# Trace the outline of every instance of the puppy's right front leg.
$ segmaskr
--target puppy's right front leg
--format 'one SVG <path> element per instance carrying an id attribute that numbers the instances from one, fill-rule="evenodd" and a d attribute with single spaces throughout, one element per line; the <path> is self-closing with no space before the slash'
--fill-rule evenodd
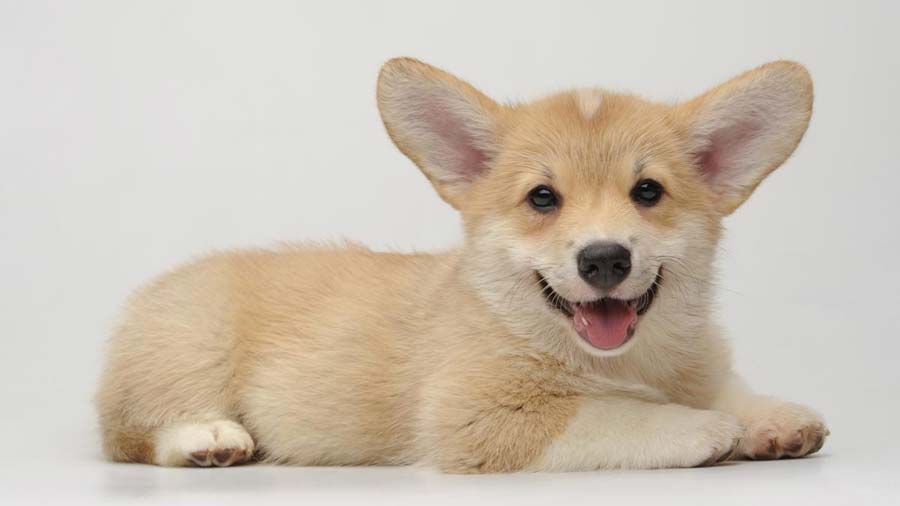
<path id="1" fill-rule="evenodd" d="M 551 441 L 542 454 L 525 469 L 533 471 L 577 471 L 624 468 L 631 469 L 676 468 L 709 465 L 725 460 L 733 454 L 744 431 L 735 417 L 718 411 L 695 409 L 675 404 L 658 404 L 632 399 L 615 398 L 605 399 L 583 398 L 577 412 L 570 419 L 564 431 Z"/>

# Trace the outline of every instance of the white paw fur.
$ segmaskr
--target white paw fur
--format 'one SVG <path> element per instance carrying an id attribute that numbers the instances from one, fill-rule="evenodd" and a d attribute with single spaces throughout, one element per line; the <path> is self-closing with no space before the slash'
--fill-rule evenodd
<path id="1" fill-rule="evenodd" d="M 252 438 L 242 426 L 228 419 L 204 423 L 178 423 L 165 426 L 158 431 L 155 439 L 155 463 L 164 466 L 198 466 L 205 467 L 213 465 L 223 467 L 245 462 L 253 455 L 254 445 Z"/>

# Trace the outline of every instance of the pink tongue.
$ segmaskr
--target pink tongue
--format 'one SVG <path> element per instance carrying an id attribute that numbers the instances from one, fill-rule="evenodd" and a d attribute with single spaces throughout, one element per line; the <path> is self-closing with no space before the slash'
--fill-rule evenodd
<path id="1" fill-rule="evenodd" d="M 599 302 L 587 305 L 578 304 L 573 316 L 575 328 L 579 335 L 595 347 L 606 350 L 615 349 L 625 343 L 629 336 L 629 329 L 637 317 L 636 312 L 632 306 L 621 301 L 605 299 Z"/>

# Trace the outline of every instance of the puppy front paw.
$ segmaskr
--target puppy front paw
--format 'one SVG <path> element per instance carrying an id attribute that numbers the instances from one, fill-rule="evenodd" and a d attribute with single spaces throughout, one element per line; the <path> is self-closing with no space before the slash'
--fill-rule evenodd
<path id="1" fill-rule="evenodd" d="M 756 460 L 764 460 L 801 457 L 812 454 L 820 450 L 824 444 L 826 438 L 830 433 L 820 415 L 805 406 L 791 403 L 778 403 L 761 409 L 746 421 L 746 436 L 741 445 L 740 451 L 745 457 Z"/>

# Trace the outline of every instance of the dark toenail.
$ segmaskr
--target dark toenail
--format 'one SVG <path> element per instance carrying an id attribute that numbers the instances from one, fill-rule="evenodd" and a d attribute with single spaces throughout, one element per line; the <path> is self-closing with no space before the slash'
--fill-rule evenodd
<path id="1" fill-rule="evenodd" d="M 823 447 L 825 439 L 824 435 L 821 433 L 816 433 L 816 439 L 811 450 L 810 449 L 809 454 L 815 453 L 819 451 Z"/>
<path id="2" fill-rule="evenodd" d="M 232 456 L 235 450 L 229 449 L 221 449 L 215 451 L 213 456 L 215 461 L 219 464 L 223 464 L 227 463 Z"/>
<path id="3" fill-rule="evenodd" d="M 768 445 L 765 452 L 764 456 L 771 458 L 775 458 L 777 455 L 777 442 L 776 438 L 770 438 L 768 441 Z"/>
<path id="4" fill-rule="evenodd" d="M 707 459 L 701 463 L 700 463 L 698 467 L 706 467 L 710 466 L 715 465 L 718 461 L 719 456 L 715 453 Z"/>
<path id="5" fill-rule="evenodd" d="M 209 454 L 207 450 L 201 450 L 190 453 L 190 459 L 198 465 L 204 465 L 207 461 Z"/>
<path id="6" fill-rule="evenodd" d="M 803 445 L 803 439 L 800 439 L 793 441 L 785 446 L 785 450 L 790 453 L 794 453 L 798 452 L 802 449 Z"/>

